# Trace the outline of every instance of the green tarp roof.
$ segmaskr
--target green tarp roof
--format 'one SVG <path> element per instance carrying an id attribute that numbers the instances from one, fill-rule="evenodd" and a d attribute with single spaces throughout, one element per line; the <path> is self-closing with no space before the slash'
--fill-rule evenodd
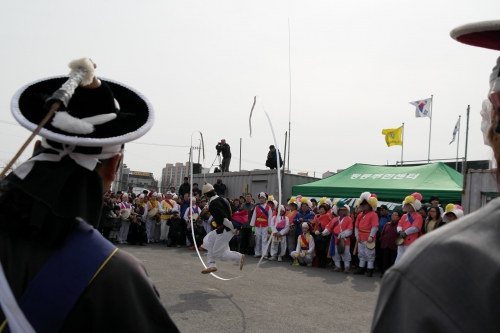
<path id="1" fill-rule="evenodd" d="M 341 172 L 324 179 L 305 184 L 293 186 L 292 195 L 302 195 L 308 197 L 323 197 L 352 198 L 359 197 L 362 192 L 367 191 L 376 194 L 379 200 L 400 202 L 407 196 L 416 191 L 422 194 L 424 202 L 428 202 L 431 195 L 437 195 L 442 202 L 460 202 L 463 182 L 463 175 L 443 163 L 439 162 L 420 166 L 397 167 L 356 164 Z"/>

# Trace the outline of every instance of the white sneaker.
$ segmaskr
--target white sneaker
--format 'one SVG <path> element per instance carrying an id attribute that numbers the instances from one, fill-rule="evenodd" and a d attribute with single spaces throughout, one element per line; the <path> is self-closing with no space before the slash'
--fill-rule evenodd
<path id="1" fill-rule="evenodd" d="M 275 261 L 278 259 L 274 256 L 273 256 L 269 258 L 269 261 Z"/>
<path id="2" fill-rule="evenodd" d="M 279 256 L 277 261 L 280 262 L 282 262 L 282 256 Z"/>
<path id="3" fill-rule="evenodd" d="M 254 255 L 254 258 L 260 258 L 262 256 L 260 255 Z"/>

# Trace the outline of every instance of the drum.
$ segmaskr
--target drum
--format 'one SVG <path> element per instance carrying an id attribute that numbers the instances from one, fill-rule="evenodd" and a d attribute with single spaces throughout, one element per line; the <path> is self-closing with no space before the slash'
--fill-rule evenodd
<path id="1" fill-rule="evenodd" d="M 153 218 L 158 212 L 158 209 L 156 208 L 154 208 L 148 211 L 148 216 L 149 218 Z"/>
<path id="2" fill-rule="evenodd" d="M 373 241 L 370 243 L 371 242 L 366 242 L 366 248 L 370 250 L 371 250 L 375 249 L 376 243 L 377 242 Z"/>
<path id="3" fill-rule="evenodd" d="M 126 220 L 130 217 L 131 211 L 130 209 L 124 209 L 120 211 L 120 216 L 122 220 Z"/>
<path id="4" fill-rule="evenodd" d="M 344 254 L 345 250 L 345 240 L 343 238 L 339 238 L 338 240 L 337 247 L 338 254 L 340 255 Z"/>

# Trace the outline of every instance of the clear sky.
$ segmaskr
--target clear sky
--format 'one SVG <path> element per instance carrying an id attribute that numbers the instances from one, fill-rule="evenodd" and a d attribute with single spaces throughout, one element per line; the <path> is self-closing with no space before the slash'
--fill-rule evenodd
<path id="1" fill-rule="evenodd" d="M 460 156 L 464 155 L 466 107 L 471 104 L 469 147 L 469 159 L 490 159 L 492 151 L 482 143 L 479 111 L 488 91 L 488 78 L 499 52 L 462 45 L 449 37 L 449 31 L 458 25 L 476 21 L 498 19 L 500 4 L 499 0 L 392 1 L 215 1 L 2 1 L 0 40 L 0 130 L 4 139 L 0 151 L 0 161 L 11 158 L 29 134 L 27 130 L 11 124 L 15 122 L 10 112 L 10 100 L 15 91 L 28 82 L 45 77 L 68 73 L 67 62 L 88 55 L 98 64 L 97 75 L 122 82 L 139 90 L 151 101 L 156 111 L 156 121 L 152 130 L 136 142 L 183 146 L 190 146 L 191 132 L 203 131 L 206 147 L 206 166 L 210 166 L 215 156 L 215 144 L 223 138 L 231 145 L 233 156 L 230 171 L 239 170 L 239 142 L 242 137 L 242 170 L 263 169 L 272 135 L 261 107 L 255 110 L 253 121 L 253 138 L 249 136 L 248 118 L 254 95 L 260 96 L 272 120 L 279 146 L 283 147 L 285 133 L 288 129 L 290 96 L 288 26 L 290 19 L 291 41 L 291 143 L 290 167 L 293 172 L 308 171 L 311 175 L 346 168 L 355 163 L 379 164 L 394 163 L 400 159 L 400 147 L 387 147 L 381 132 L 383 128 L 395 128 L 405 123 L 404 160 L 427 159 L 429 128 L 429 118 L 414 118 L 414 108 L 409 102 L 434 95 L 431 158 L 451 158 L 456 156 L 456 143 L 449 145 L 457 118 L 461 114 Z M 158 177 L 166 163 L 187 162 L 189 148 L 136 144 L 126 145 L 125 162 L 132 170 L 152 172 Z M 30 157 L 28 152 L 22 156 L 23 161 Z"/>

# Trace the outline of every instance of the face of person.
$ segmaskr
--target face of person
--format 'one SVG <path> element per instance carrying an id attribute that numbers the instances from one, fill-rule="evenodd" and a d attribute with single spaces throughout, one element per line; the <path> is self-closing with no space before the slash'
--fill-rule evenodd
<path id="1" fill-rule="evenodd" d="M 274 209 L 274 202 L 270 201 L 268 201 L 268 205 L 272 208 Z"/>
<path id="2" fill-rule="evenodd" d="M 171 194 L 167 194 L 166 197 L 166 198 L 170 200 L 171 198 L 172 200 L 172 195 Z"/>
<path id="3" fill-rule="evenodd" d="M 234 204 L 237 206 L 240 204 L 239 199 L 234 199 Z"/>
<path id="4" fill-rule="evenodd" d="M 217 181 L 217 184 L 221 184 L 222 182 L 221 178 L 220 180 L 219 178 Z"/>
<path id="5" fill-rule="evenodd" d="M 451 222 L 457 219 L 456 215 L 453 213 L 447 213 L 446 215 L 448 218 L 449 222 Z"/>
<path id="6" fill-rule="evenodd" d="M 200 208 L 204 208 L 206 205 L 206 201 L 201 201 L 199 204 Z"/>
<path id="7" fill-rule="evenodd" d="M 429 211 L 428 215 L 429 215 L 431 219 L 436 219 L 437 217 L 437 212 L 435 208 L 431 208 Z"/>
<path id="8" fill-rule="evenodd" d="M 114 213 L 117 215 L 121 214 L 120 213 L 120 210 L 118 209 L 113 211 L 115 212 Z"/>
<path id="9" fill-rule="evenodd" d="M 424 217 L 424 220 L 427 216 L 427 212 L 426 214 L 425 210 L 421 209 L 423 210 L 420 210 L 419 212 L 423 219 Z"/>
<path id="10" fill-rule="evenodd" d="M 266 202 L 266 198 L 262 196 L 262 197 L 259 198 L 259 202 L 262 204 L 265 204 Z"/>
<path id="11" fill-rule="evenodd" d="M 305 234 L 309 232 L 309 229 L 307 228 L 302 228 L 303 233 Z"/>
<path id="12" fill-rule="evenodd" d="M 311 202 L 313 208 L 316 207 L 316 202 L 312 201 Z"/>
<path id="13" fill-rule="evenodd" d="M 368 210 L 369 210 L 369 206 L 368 204 L 364 202 L 365 203 L 360 204 L 359 209 L 360 212 L 364 212 Z"/>
<path id="14" fill-rule="evenodd" d="M 188 179 L 184 179 L 184 183 L 188 183 Z"/>
<path id="15" fill-rule="evenodd" d="M 323 215 L 327 212 L 326 211 L 322 206 L 319 210 L 319 214 L 322 215 Z"/>
<path id="16" fill-rule="evenodd" d="M 396 223 L 400 220 L 400 216 L 398 212 L 393 212 L 393 214 L 391 216 L 391 220 Z"/>
<path id="17" fill-rule="evenodd" d="M 194 190 L 197 190 L 198 189 L 198 185 L 196 184 L 194 184 L 193 187 Z"/>
<path id="18" fill-rule="evenodd" d="M 170 190 L 172 193 L 175 193 L 175 188 L 173 187 L 171 187 Z"/>
<path id="19" fill-rule="evenodd" d="M 189 194 L 185 193 L 183 197 L 185 202 L 186 200 L 188 203 L 189 199 Z"/>
<path id="20" fill-rule="evenodd" d="M 303 212 L 304 212 L 308 211 L 308 207 L 309 208 L 307 204 L 303 204 L 302 206 L 301 204 L 301 208 Z"/>
<path id="21" fill-rule="evenodd" d="M 149 201 L 149 197 L 145 196 L 144 198 L 144 202 L 148 202 Z"/>
<path id="22" fill-rule="evenodd" d="M 274 152 L 275 150 L 275 148 L 273 147 L 269 149 L 271 150 L 269 151 Z"/>
<path id="23" fill-rule="evenodd" d="M 338 211 L 339 215 L 346 215 L 347 213 L 347 209 L 345 208 L 340 208 Z"/>
<path id="24" fill-rule="evenodd" d="M 221 144 L 223 145 L 226 144 L 226 140 L 222 139 L 224 140 L 221 140 Z"/>
<path id="25" fill-rule="evenodd" d="M 434 206 L 438 206 L 439 204 L 439 200 L 434 200 L 430 202 L 432 203 L 431 204 Z"/>
<path id="26" fill-rule="evenodd" d="M 415 212 L 414 208 L 410 204 L 406 204 L 404 205 L 404 209 L 407 213 L 411 214 Z"/>
<path id="27" fill-rule="evenodd" d="M 252 197 L 250 195 L 246 195 L 245 200 L 247 203 L 251 203 Z"/>
<path id="28" fill-rule="evenodd" d="M 382 208 L 382 206 L 379 210 L 381 215 L 384 216 L 386 216 L 388 214 L 388 210 L 386 208 Z"/>

